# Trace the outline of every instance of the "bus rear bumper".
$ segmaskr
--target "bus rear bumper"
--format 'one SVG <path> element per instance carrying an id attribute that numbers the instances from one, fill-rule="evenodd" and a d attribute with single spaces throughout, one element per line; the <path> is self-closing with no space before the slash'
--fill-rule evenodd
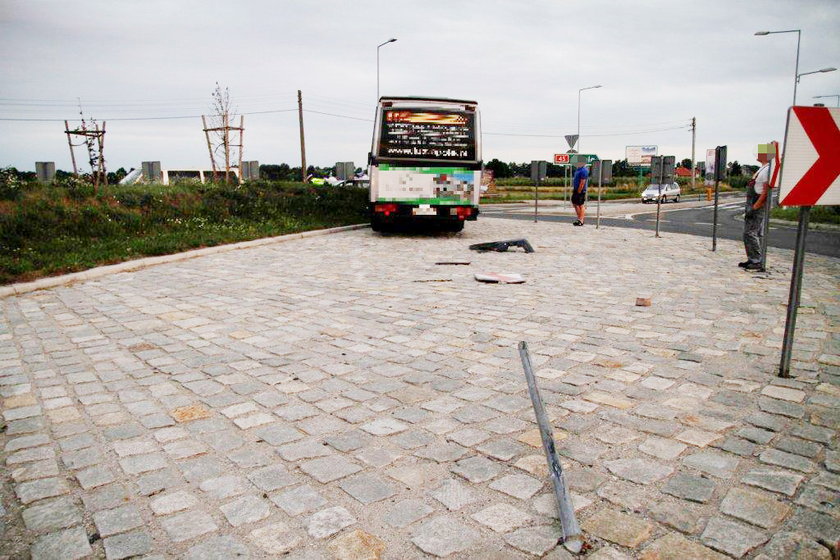
<path id="1" fill-rule="evenodd" d="M 478 218 L 479 211 L 478 206 L 469 204 L 457 205 L 439 205 L 407 204 L 383 202 L 377 202 L 370 205 L 371 218 L 381 223 L 387 224 L 474 221 Z"/>

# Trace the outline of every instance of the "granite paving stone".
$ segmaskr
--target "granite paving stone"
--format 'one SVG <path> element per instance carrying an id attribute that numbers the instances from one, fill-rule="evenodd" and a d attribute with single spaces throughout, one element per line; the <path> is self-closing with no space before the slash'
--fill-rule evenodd
<path id="1" fill-rule="evenodd" d="M 479 523 L 488 527 L 494 531 L 498 532 L 505 533 L 530 524 L 533 520 L 532 516 L 519 509 L 504 503 L 492 505 L 471 515 L 472 518 Z"/>
<path id="2" fill-rule="evenodd" d="M 178 542 L 186 541 L 217 530 L 218 526 L 208 514 L 203 512 L 189 511 L 161 519 L 160 524 L 166 532 L 171 540 Z"/>
<path id="3" fill-rule="evenodd" d="M 446 557 L 470 548 L 480 535 L 476 530 L 469 527 L 452 518 L 438 517 L 419 526 L 412 534 L 412 542 L 425 553 L 440 557 Z"/>
<path id="4" fill-rule="evenodd" d="M 650 460 L 638 459 L 618 459 L 611 461 L 606 461 L 604 464 L 608 470 L 614 474 L 623 478 L 639 484 L 650 484 L 666 477 L 672 473 L 674 469 L 667 465 Z"/>
<path id="5" fill-rule="evenodd" d="M 70 497 L 64 497 L 53 500 L 39 503 L 23 510 L 22 515 L 23 521 L 27 529 L 39 532 L 61 529 L 81 524 L 83 520 L 83 511 Z"/>
<path id="6" fill-rule="evenodd" d="M 745 474 L 741 480 L 745 484 L 789 496 L 793 496 L 804 478 L 803 476 L 787 471 L 783 471 L 763 469 L 751 471 Z"/>
<path id="7" fill-rule="evenodd" d="M 143 521 L 138 508 L 133 505 L 126 505 L 118 508 L 105 510 L 94 514 L 93 518 L 100 535 L 104 537 L 125 532 L 143 525 Z"/>
<path id="8" fill-rule="evenodd" d="M 684 499 L 695 502 L 704 503 L 708 502 L 712 496 L 716 487 L 714 482 L 710 479 L 685 473 L 677 473 L 668 480 L 662 487 L 662 492 Z"/>
<path id="9" fill-rule="evenodd" d="M 601 509 L 581 523 L 581 529 L 611 542 L 630 548 L 636 548 L 650 537 L 654 527 L 649 523 L 632 516 L 610 509 Z"/>
<path id="10" fill-rule="evenodd" d="M 766 529 L 779 525 L 787 516 L 791 510 L 790 506 L 780 501 L 768 493 L 732 487 L 721 502 L 720 509 L 723 513 Z"/>
<path id="11" fill-rule="evenodd" d="M 237 538 L 229 535 L 223 536 L 216 536 L 208 538 L 197 544 L 189 548 L 185 555 L 183 556 L 184 560 L 218 560 L 237 559 L 248 560 L 251 556 L 248 547 Z"/>
<path id="12" fill-rule="evenodd" d="M 388 525 L 397 528 L 403 528 L 427 516 L 435 510 L 420 499 L 409 499 L 395 503 L 392 508 L 384 514 L 383 519 Z"/>
<path id="13" fill-rule="evenodd" d="M 257 522 L 269 516 L 270 514 L 270 507 L 267 501 L 259 497 L 250 495 L 239 497 L 219 507 L 231 525 L 237 527 L 244 524 Z"/>
<path id="14" fill-rule="evenodd" d="M 52 533 L 39 537 L 32 543 L 31 554 L 32 560 L 75 560 L 87 557 L 93 553 L 86 533 L 83 527 L 77 527 Z"/>
<path id="15" fill-rule="evenodd" d="M 120 560 L 126 558 L 139 556 L 151 552 L 153 548 L 153 541 L 151 536 L 147 533 L 143 531 L 134 531 L 113 536 L 103 539 L 106 558 L 109 560 Z"/>
<path id="16" fill-rule="evenodd" d="M 768 540 L 768 534 L 745 525 L 719 517 L 711 518 L 701 536 L 701 541 L 707 546 L 736 558 L 740 558 Z"/>
<path id="17" fill-rule="evenodd" d="M 297 487 L 271 496 L 271 500 L 279 507 L 291 516 L 295 516 L 312 511 L 316 510 L 328 502 L 314 489 L 308 485 L 302 485 Z"/>
<path id="18" fill-rule="evenodd" d="M 331 536 L 345 528 L 356 523 L 356 519 L 343 507 L 333 507 L 316 512 L 307 520 L 307 530 L 310 536 L 317 539 L 322 539 Z"/>

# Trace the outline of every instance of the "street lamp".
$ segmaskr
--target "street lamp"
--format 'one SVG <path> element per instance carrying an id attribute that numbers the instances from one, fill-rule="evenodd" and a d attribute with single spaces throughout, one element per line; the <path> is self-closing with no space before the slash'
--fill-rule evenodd
<path id="1" fill-rule="evenodd" d="M 578 94 L 578 105 L 577 124 L 578 146 L 578 153 L 582 152 L 581 151 L 580 130 L 580 118 L 581 96 L 581 92 L 585 90 L 600 88 L 603 86 L 601 85 L 594 85 L 579 89 Z"/>
<path id="2" fill-rule="evenodd" d="M 828 95 L 822 95 L 814 96 L 815 100 L 817 98 L 834 98 L 836 99 L 837 107 L 840 107 L 840 94 L 832 94 Z"/>
<path id="3" fill-rule="evenodd" d="M 379 71 L 379 49 L 383 46 L 390 43 L 397 41 L 397 38 L 392 38 L 382 43 L 377 46 L 377 103 L 379 99 L 380 82 Z"/>
<path id="4" fill-rule="evenodd" d="M 755 32 L 755 36 L 763 36 L 771 34 L 790 33 L 797 33 L 797 47 L 796 56 L 795 77 L 793 101 L 793 105 L 796 105 L 797 86 L 799 79 L 798 69 L 801 35 L 801 30 L 797 29 L 793 30 L 769 31 L 761 31 Z"/>
<path id="5" fill-rule="evenodd" d="M 798 83 L 800 77 L 806 75 L 808 75 L 818 73 L 825 73 L 830 72 L 838 70 L 837 69 L 833 67 L 828 67 L 826 68 L 825 68 L 813 71 L 807 72 L 802 73 L 797 75 L 797 81 Z"/>

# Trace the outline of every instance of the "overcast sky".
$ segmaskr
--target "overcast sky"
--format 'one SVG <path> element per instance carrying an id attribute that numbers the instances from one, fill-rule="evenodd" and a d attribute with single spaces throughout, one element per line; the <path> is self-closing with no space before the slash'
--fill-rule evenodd
<path id="1" fill-rule="evenodd" d="M 307 163 L 324 166 L 349 159 L 362 166 L 369 150 L 376 95 L 376 45 L 394 36 L 398 41 L 381 48 L 381 94 L 440 96 L 477 100 L 482 114 L 484 160 L 525 161 L 548 158 L 567 149 L 563 135 L 576 132 L 578 89 L 600 83 L 604 87 L 582 92 L 581 117 L 582 152 L 622 160 L 627 145 L 657 144 L 661 154 L 691 157 L 690 118 L 697 117 L 696 159 L 703 160 L 706 148 L 728 144 L 730 159 L 753 163 L 757 143 L 783 139 L 786 109 L 792 103 L 796 47 L 796 33 L 756 37 L 754 31 L 802 29 L 800 73 L 840 65 L 840 1 L 723 0 L 545 1 L 391 1 L 147 0 L 0 0 L 0 164 L 33 171 L 35 161 L 55 161 L 58 168 L 72 169 L 62 119 L 78 119 L 78 97 L 86 115 L 107 120 L 106 158 L 109 169 L 136 167 L 144 160 L 160 160 L 164 168 L 207 167 L 209 160 L 200 119 L 118 120 L 136 118 L 193 116 L 208 112 L 215 83 L 228 87 L 235 106 L 245 114 L 245 160 L 300 165 L 297 111 L 248 114 L 252 112 L 297 109 L 296 90 L 303 91 Z M 812 96 L 840 94 L 839 71 L 802 76 L 797 103 L 836 102 Z M 6 119 L 55 119 L 59 122 L 13 121 Z"/>

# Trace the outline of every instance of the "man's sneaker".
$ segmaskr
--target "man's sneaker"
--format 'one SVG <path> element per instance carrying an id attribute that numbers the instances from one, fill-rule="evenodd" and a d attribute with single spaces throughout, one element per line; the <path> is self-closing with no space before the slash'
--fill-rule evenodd
<path id="1" fill-rule="evenodd" d="M 746 270 L 757 271 L 763 271 L 763 269 L 760 262 L 750 262 L 744 266 L 745 271 Z"/>
<path id="2" fill-rule="evenodd" d="M 585 224 L 579 220 L 577 220 L 573 222 L 574 227 L 575 226 L 582 226 Z"/>
<path id="3" fill-rule="evenodd" d="M 742 268 L 746 268 L 746 266 L 750 264 L 750 261 L 749 260 L 742 262 L 738 263 L 738 266 Z"/>

